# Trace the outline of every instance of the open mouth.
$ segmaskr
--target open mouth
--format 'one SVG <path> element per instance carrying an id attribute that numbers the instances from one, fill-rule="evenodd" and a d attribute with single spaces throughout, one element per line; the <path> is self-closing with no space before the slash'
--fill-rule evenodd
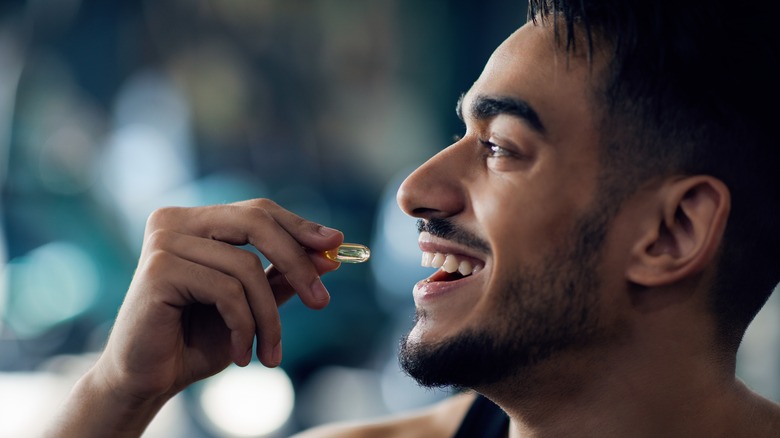
<path id="1" fill-rule="evenodd" d="M 453 281 L 461 279 L 477 273 L 484 267 L 480 261 L 453 254 L 448 254 L 428 252 L 423 252 L 421 264 L 424 267 L 431 267 L 440 269 L 430 277 L 428 281 Z"/>

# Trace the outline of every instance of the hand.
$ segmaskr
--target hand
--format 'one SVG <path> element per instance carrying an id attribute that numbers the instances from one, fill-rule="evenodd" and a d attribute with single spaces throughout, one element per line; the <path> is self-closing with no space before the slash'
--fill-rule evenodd
<path id="1" fill-rule="evenodd" d="M 340 265 L 325 258 L 321 253 L 342 243 L 343 235 L 337 231 L 303 219 L 268 200 L 261 199 L 226 205 L 191 208 L 164 208 L 153 213 L 148 221 L 138 267 L 103 354 L 93 370 L 113 391 L 138 400 L 170 397 L 191 383 L 219 372 L 233 362 L 243 367 L 251 361 L 253 339 L 257 337 L 257 356 L 264 365 L 272 367 L 281 363 L 281 331 L 278 306 L 297 293 L 309 308 L 322 309 L 329 303 L 329 295 L 319 277 Z M 235 245 L 253 244 L 273 265 L 264 272 L 259 258 L 253 253 Z"/>

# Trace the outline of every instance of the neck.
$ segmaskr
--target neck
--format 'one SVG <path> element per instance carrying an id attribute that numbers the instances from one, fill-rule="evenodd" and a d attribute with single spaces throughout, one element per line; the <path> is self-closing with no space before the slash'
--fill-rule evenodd
<path id="1" fill-rule="evenodd" d="M 752 395 L 736 381 L 734 374 L 734 360 L 723 360 L 713 354 L 713 346 L 690 341 L 699 334 L 685 334 L 668 328 L 665 336 L 653 336 L 649 333 L 634 335 L 617 346 L 613 345 L 581 351 L 566 352 L 528 369 L 510 381 L 478 390 L 498 404 L 510 415 L 514 431 L 525 437 L 590 436 L 719 436 L 735 424 L 745 400 Z"/>

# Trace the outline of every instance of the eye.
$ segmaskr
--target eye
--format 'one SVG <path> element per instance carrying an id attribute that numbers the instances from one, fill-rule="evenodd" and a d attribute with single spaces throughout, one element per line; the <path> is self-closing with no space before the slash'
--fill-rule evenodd
<path id="1" fill-rule="evenodd" d="M 480 139 L 479 142 L 486 148 L 485 155 L 488 158 L 494 158 L 511 157 L 515 155 L 514 153 L 507 149 L 501 147 L 489 140 L 484 140 Z"/>

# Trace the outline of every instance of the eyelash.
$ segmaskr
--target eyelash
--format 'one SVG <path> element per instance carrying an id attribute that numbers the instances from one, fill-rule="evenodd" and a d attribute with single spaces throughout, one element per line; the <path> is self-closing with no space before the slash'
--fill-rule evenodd
<path id="1" fill-rule="evenodd" d="M 514 155 L 513 153 L 506 149 L 499 146 L 492 142 L 488 140 L 479 139 L 480 144 L 486 148 L 485 156 L 488 158 L 496 158 L 509 157 Z"/>
<path id="2" fill-rule="evenodd" d="M 489 158 L 493 158 L 510 157 L 516 155 L 504 148 L 503 148 L 488 140 L 478 139 L 478 141 L 486 150 L 484 157 Z M 461 140 L 463 136 L 456 133 L 453 137 L 453 143 L 456 143 Z"/>

